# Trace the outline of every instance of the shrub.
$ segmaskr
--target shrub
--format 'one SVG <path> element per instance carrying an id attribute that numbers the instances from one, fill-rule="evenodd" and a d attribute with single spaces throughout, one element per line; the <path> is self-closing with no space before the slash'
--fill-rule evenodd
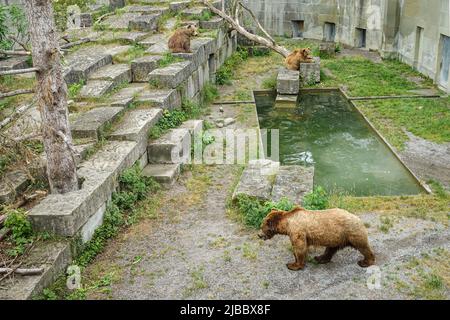
<path id="1" fill-rule="evenodd" d="M 6 228 L 10 229 L 11 231 L 10 239 L 14 245 L 14 248 L 8 251 L 8 255 L 15 256 L 22 254 L 25 250 L 25 246 L 32 241 L 33 233 L 31 224 L 26 215 L 25 211 L 19 209 L 9 211 L 7 218 L 4 224 Z"/>
<path id="2" fill-rule="evenodd" d="M 277 86 L 277 76 L 275 75 L 273 76 L 272 76 L 263 80 L 262 85 L 263 89 L 268 89 L 275 90 Z"/>
<path id="3" fill-rule="evenodd" d="M 55 23 L 58 29 L 62 31 L 66 29 L 67 23 L 67 8 L 72 5 L 77 5 L 81 10 L 82 11 L 87 8 L 89 4 L 93 3 L 93 0 L 53 0 L 52 2 L 53 6 Z"/>
<path id="4" fill-rule="evenodd" d="M 239 64 L 248 59 L 248 51 L 238 48 L 238 50 L 229 58 L 225 62 L 217 71 L 216 76 L 216 84 L 221 85 L 229 84 L 234 74 L 234 70 Z"/>
<path id="5" fill-rule="evenodd" d="M 319 186 L 314 188 L 314 190 L 306 195 L 305 196 L 303 200 L 303 205 L 306 209 L 313 210 L 322 210 L 328 208 L 329 200 L 329 196 L 323 187 Z"/>
<path id="6" fill-rule="evenodd" d="M 262 221 L 272 209 L 288 211 L 293 209 L 294 205 L 289 200 L 284 198 L 277 202 L 272 202 L 272 201 L 261 203 L 261 201 L 257 199 L 250 197 L 246 195 L 239 195 L 236 200 L 238 211 L 243 215 L 244 223 L 248 226 L 255 228 L 260 228 Z"/>

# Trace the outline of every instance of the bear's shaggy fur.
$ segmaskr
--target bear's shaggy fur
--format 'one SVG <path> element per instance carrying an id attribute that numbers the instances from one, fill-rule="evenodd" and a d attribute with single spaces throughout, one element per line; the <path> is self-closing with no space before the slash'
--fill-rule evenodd
<path id="1" fill-rule="evenodd" d="M 285 60 L 286 67 L 290 70 L 299 70 L 300 68 L 300 63 L 313 63 L 314 61 L 310 48 L 299 48 L 294 50 L 291 54 L 289 54 Z"/>
<path id="2" fill-rule="evenodd" d="M 286 264 L 290 270 L 299 270 L 304 268 L 308 250 L 308 246 L 324 246 L 326 249 L 323 255 L 315 257 L 316 261 L 321 264 L 330 262 L 333 256 L 338 250 L 348 246 L 352 247 L 360 251 L 365 258 L 358 262 L 359 266 L 364 267 L 369 267 L 375 263 L 375 257 L 373 252 L 369 245 L 367 231 L 362 221 L 356 216 L 342 209 L 335 209 L 316 211 L 311 211 L 298 207 L 290 211 L 282 211 L 272 210 L 263 221 L 259 237 L 265 240 L 272 238 L 276 234 L 288 235 L 291 241 L 295 258 L 295 262 Z"/>
<path id="3" fill-rule="evenodd" d="M 195 25 L 189 25 L 185 28 L 176 30 L 174 34 L 169 38 L 168 45 L 169 48 L 172 53 L 192 53 L 190 46 L 190 42 L 191 38 L 198 35 L 198 31 Z"/>

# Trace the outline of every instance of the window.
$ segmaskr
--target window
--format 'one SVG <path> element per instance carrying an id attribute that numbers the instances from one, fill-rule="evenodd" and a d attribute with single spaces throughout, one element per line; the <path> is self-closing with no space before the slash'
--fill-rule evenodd
<path id="1" fill-rule="evenodd" d="M 293 20 L 292 22 L 293 34 L 293 38 L 303 38 L 304 26 L 304 20 Z"/>
<path id="2" fill-rule="evenodd" d="M 356 28 L 356 32 L 355 37 L 356 35 L 355 43 L 355 47 L 360 48 L 365 48 L 366 46 L 366 29 L 360 28 Z"/>

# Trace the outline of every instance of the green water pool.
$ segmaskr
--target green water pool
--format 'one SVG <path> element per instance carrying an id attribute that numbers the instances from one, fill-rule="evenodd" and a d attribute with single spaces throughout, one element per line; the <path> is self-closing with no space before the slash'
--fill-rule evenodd
<path id="1" fill-rule="evenodd" d="M 318 93 L 302 93 L 297 108 L 285 109 L 275 107 L 275 93 L 255 93 L 255 97 L 260 125 L 261 129 L 279 129 L 279 160 L 282 165 L 303 165 L 315 167 L 314 186 L 323 186 L 328 191 L 349 194 L 357 196 L 392 195 L 414 195 L 425 192 L 423 188 L 411 174 L 394 155 L 389 148 L 371 128 L 365 120 L 344 97 L 340 92 L 326 91 Z M 270 157 L 272 147 L 270 136 L 270 130 L 267 131 L 268 139 L 262 139 L 268 151 L 266 156 Z"/>

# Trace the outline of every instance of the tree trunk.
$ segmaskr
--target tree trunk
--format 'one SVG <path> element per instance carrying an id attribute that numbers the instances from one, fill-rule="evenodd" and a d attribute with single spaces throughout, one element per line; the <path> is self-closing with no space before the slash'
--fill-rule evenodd
<path id="1" fill-rule="evenodd" d="M 25 4 L 31 39 L 33 64 L 40 70 L 36 73 L 37 82 L 36 91 L 36 97 L 42 120 L 42 131 L 44 146 L 47 158 L 47 171 L 51 193 L 63 193 L 78 190 L 78 183 L 75 159 L 73 154 L 72 139 L 69 123 L 69 117 L 67 105 L 67 87 L 63 77 L 60 59 L 60 48 L 58 42 L 58 35 L 56 31 L 51 0 L 26 0 Z"/>

